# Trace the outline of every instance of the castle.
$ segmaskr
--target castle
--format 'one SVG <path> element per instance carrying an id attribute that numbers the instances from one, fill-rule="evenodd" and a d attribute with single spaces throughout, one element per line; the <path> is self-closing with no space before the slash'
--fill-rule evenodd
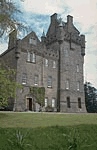
<path id="1" fill-rule="evenodd" d="M 41 42 L 33 31 L 22 39 L 17 39 L 17 35 L 16 31 L 12 31 L 9 35 L 9 41 L 8 48 L 5 52 L 0 55 L 0 61 L 4 60 L 7 65 L 16 70 L 16 82 L 22 84 L 23 88 L 16 91 L 16 98 L 11 105 L 11 109 L 17 111 L 39 111 L 41 105 L 43 111 L 49 111 L 49 109 L 52 111 L 77 113 L 75 112 L 86 112 L 85 103 L 83 77 L 83 68 L 85 52 L 85 36 L 80 34 L 80 33 L 76 28 L 73 23 L 73 17 L 69 15 L 67 17 L 67 22 L 62 21 L 62 19 L 58 19 L 56 13 L 51 16 L 51 20 L 46 36 L 44 32 L 41 37 Z M 39 102 L 39 97 L 37 101 L 37 95 L 35 96 L 32 92 L 35 86 L 36 89 L 43 89 L 44 97 L 44 102 Z"/>

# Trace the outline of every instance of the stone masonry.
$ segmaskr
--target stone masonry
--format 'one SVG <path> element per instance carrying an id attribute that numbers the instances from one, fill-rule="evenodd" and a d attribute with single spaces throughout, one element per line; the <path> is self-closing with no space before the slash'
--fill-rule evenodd
<path id="1" fill-rule="evenodd" d="M 30 87 L 44 87 L 45 91 L 44 106 L 42 106 L 42 110 L 45 111 L 47 107 L 53 108 L 52 111 L 65 112 L 86 112 L 85 103 L 83 79 L 83 68 L 85 52 L 85 36 L 80 34 L 80 33 L 76 28 L 73 23 L 73 17 L 69 15 L 67 17 L 67 22 L 63 22 L 61 18 L 57 19 L 57 15 L 56 13 L 51 16 L 51 20 L 46 36 L 43 31 L 41 38 L 41 42 L 33 31 L 21 40 L 18 40 L 16 30 L 9 34 L 9 41 L 8 50 L 4 52 L 4 53 L 0 55 L 0 62 L 4 61 L 6 65 L 16 70 L 16 82 L 17 82 L 23 85 L 23 88 L 18 90 L 17 91 L 16 99 L 14 101 L 14 106 L 12 109 L 15 111 L 39 111 L 40 105 L 30 92 Z"/>

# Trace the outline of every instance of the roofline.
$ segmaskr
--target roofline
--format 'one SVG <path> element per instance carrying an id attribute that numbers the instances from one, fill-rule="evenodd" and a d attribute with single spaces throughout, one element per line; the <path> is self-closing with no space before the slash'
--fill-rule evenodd
<path id="1" fill-rule="evenodd" d="M 9 52 L 15 48 L 17 47 L 13 47 L 13 48 L 5 50 L 4 52 L 0 54 L 0 58 L 1 57 Z"/>

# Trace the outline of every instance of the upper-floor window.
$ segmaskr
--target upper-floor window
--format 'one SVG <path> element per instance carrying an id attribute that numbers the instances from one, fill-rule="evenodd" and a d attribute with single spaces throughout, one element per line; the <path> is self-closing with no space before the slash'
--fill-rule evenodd
<path id="1" fill-rule="evenodd" d="M 67 97 L 67 107 L 70 108 L 71 107 L 70 102 L 70 97 Z"/>
<path id="2" fill-rule="evenodd" d="M 29 38 L 29 44 L 37 45 L 35 44 L 37 43 L 35 38 L 34 37 L 30 37 L 32 38 Z"/>
<path id="3" fill-rule="evenodd" d="M 27 60 L 28 62 L 32 62 L 35 63 L 36 61 L 36 57 L 35 53 L 28 52 L 27 55 Z"/>
<path id="4" fill-rule="evenodd" d="M 35 75 L 34 78 L 34 85 L 38 85 L 38 81 L 39 79 L 38 75 Z"/>
<path id="5" fill-rule="evenodd" d="M 36 61 L 36 57 L 35 53 L 31 53 L 31 62 L 35 63 Z"/>
<path id="6" fill-rule="evenodd" d="M 56 68 L 56 61 L 53 61 L 53 68 Z"/>
<path id="7" fill-rule="evenodd" d="M 30 52 L 28 52 L 27 55 L 27 61 L 30 62 Z"/>
<path id="8" fill-rule="evenodd" d="M 27 75 L 28 74 L 24 73 L 22 75 L 22 83 L 24 86 L 27 82 Z"/>
<path id="9" fill-rule="evenodd" d="M 66 89 L 69 90 L 70 86 L 69 79 L 67 79 L 66 82 Z"/>
<path id="10" fill-rule="evenodd" d="M 81 90 L 80 89 L 80 82 L 78 80 L 77 85 L 77 91 Z"/>
<path id="11" fill-rule="evenodd" d="M 45 59 L 45 66 L 48 66 L 48 59 Z"/>
<path id="12" fill-rule="evenodd" d="M 69 56 L 68 49 L 65 49 L 64 52 L 64 54 L 67 58 Z"/>
<path id="13" fill-rule="evenodd" d="M 55 107 L 55 99 L 53 97 L 52 102 L 52 107 Z"/>
<path id="14" fill-rule="evenodd" d="M 77 71 L 78 73 L 79 71 L 79 65 L 78 63 L 76 67 Z"/>
<path id="15" fill-rule="evenodd" d="M 47 82 L 48 86 L 48 87 L 52 87 L 52 77 L 50 76 L 48 76 L 48 84 Z"/>

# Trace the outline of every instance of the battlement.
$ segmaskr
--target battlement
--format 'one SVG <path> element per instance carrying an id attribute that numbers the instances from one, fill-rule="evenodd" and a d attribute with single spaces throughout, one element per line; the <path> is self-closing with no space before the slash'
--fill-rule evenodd
<path id="1" fill-rule="evenodd" d="M 55 42 L 57 42 L 61 40 L 67 40 L 65 41 L 76 43 L 77 45 L 81 45 L 81 47 L 85 47 L 85 36 L 80 35 L 80 33 L 73 24 L 73 17 L 69 15 L 67 17 L 67 21 L 66 23 L 62 21 L 62 19 L 58 19 L 57 16 L 56 12 L 55 15 L 54 13 L 51 17 L 51 23 L 48 30 L 47 35 L 45 39 L 45 43 L 47 46 Z M 61 26 L 59 25 L 61 24 Z M 60 22 L 61 20 L 61 23 Z"/>

